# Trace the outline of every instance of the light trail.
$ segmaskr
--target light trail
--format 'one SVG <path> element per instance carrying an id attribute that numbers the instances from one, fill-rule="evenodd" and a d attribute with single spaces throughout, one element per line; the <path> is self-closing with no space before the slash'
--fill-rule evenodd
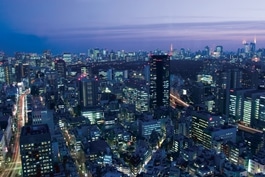
<path id="1" fill-rule="evenodd" d="M 176 106 L 176 103 L 180 105 L 185 107 L 189 107 L 190 105 L 186 103 L 176 96 L 174 94 L 170 93 L 170 99 L 171 99 L 175 101 L 175 104 Z M 170 101 L 172 103 L 174 103 L 174 102 Z"/>
<path id="2" fill-rule="evenodd" d="M 263 133 L 263 131 L 256 129 L 243 125 L 239 123 L 238 124 L 238 129 L 245 131 L 246 131 L 253 134 L 256 133 Z"/>
<path id="3" fill-rule="evenodd" d="M 2 177 L 14 177 L 18 176 L 19 172 L 22 168 L 21 164 L 20 153 L 19 141 L 21 129 L 24 124 L 25 114 L 25 101 L 25 97 L 28 92 L 24 92 L 26 93 L 21 94 L 19 98 L 18 107 L 19 112 L 17 115 L 17 130 L 14 135 L 14 142 L 12 158 L 11 161 L 13 161 L 9 163 L 4 170 L 0 175 Z"/>

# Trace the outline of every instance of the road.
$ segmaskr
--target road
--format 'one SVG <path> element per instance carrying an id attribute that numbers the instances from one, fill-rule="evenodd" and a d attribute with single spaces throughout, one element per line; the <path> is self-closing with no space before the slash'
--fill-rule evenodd
<path id="1" fill-rule="evenodd" d="M 172 93 L 170 93 L 170 102 L 172 107 L 176 107 L 176 105 L 180 105 L 185 107 L 189 107 L 190 105 L 181 100 L 181 99 Z"/>
<path id="2" fill-rule="evenodd" d="M 238 129 L 240 129 L 240 130 L 248 132 L 253 134 L 258 133 L 263 133 L 263 131 L 253 128 L 246 126 L 242 124 L 238 123 L 237 126 L 238 124 Z"/>
<path id="3" fill-rule="evenodd" d="M 177 107 L 176 106 L 176 105 L 180 105 L 186 107 L 187 107 L 190 105 L 186 103 L 179 98 L 176 94 L 170 93 L 170 103 L 173 108 Z M 239 123 L 236 125 L 238 125 L 238 129 L 254 134 L 257 133 L 263 133 L 263 131 L 253 128 L 247 126 Z"/>
<path id="4" fill-rule="evenodd" d="M 14 141 L 12 158 L 10 163 L 8 163 L 5 169 L 0 175 L 2 177 L 16 177 L 20 176 L 19 173 L 20 173 L 22 168 L 21 166 L 20 151 L 19 142 L 20 134 L 22 126 L 24 126 L 25 108 L 25 99 L 26 93 L 20 95 L 18 103 L 18 106 L 17 111 L 18 109 L 17 116 L 17 130 L 14 134 Z"/>

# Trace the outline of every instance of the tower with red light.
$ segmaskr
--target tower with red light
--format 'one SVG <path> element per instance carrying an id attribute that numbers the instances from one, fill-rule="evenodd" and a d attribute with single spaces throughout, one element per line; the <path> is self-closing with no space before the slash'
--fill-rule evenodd
<path id="1" fill-rule="evenodd" d="M 150 58 L 150 87 L 149 91 L 150 101 L 150 110 L 154 110 L 160 107 L 167 107 L 169 106 L 170 92 L 170 59 L 169 55 L 151 55 Z"/>

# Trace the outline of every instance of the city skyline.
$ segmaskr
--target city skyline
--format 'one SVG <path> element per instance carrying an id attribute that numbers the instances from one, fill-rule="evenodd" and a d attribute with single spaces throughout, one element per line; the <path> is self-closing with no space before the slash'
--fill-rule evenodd
<path id="1" fill-rule="evenodd" d="M 217 46 L 215 52 L 210 53 L 209 46 L 200 52 L 190 52 L 182 49 L 177 51 L 167 52 L 156 50 L 151 53 L 147 52 L 108 51 L 104 49 L 91 49 L 81 54 L 64 53 L 60 55 L 55 55 L 49 51 L 38 53 L 17 52 L 11 57 L 0 51 L 0 100 L 0 175 L 13 177 L 22 176 L 91 176 L 95 177 L 104 176 L 132 177 L 145 176 L 182 176 L 189 177 L 198 176 L 202 177 L 213 176 L 242 176 L 265 177 L 265 134 L 264 130 L 265 126 L 265 48 L 256 51 L 256 43 L 242 43 L 244 48 L 235 53 L 223 52 L 223 46 Z"/>
<path id="2" fill-rule="evenodd" d="M 16 51 L 40 52 L 46 49 L 50 49 L 56 52 L 86 52 L 87 49 L 96 47 L 117 50 L 152 50 L 158 48 L 164 50 L 169 49 L 171 44 L 177 49 L 182 48 L 189 48 L 194 51 L 202 49 L 207 45 L 212 49 L 217 45 L 223 45 L 225 51 L 234 51 L 241 46 L 243 39 L 250 42 L 257 38 L 257 48 L 261 48 L 265 46 L 264 31 L 265 18 L 263 14 L 265 8 L 261 6 L 264 2 L 260 0 L 254 2 L 235 0 L 231 2 L 227 0 L 214 2 L 205 0 L 199 1 L 178 1 L 170 0 L 166 2 L 159 0 L 153 1 L 149 0 L 143 1 L 124 1 L 116 0 L 112 1 L 102 0 L 95 1 L 85 0 L 69 1 L 71 0 L 45 1 L 36 1 L 30 0 L 12 1 L 2 0 L 0 3 L 0 49 L 8 53 L 12 53 Z"/>

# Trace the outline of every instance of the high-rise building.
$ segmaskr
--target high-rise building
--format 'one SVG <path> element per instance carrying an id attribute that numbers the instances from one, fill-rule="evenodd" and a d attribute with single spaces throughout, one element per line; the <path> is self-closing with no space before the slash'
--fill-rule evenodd
<path id="1" fill-rule="evenodd" d="M 0 61 L 0 82 L 3 83 L 6 81 L 5 76 L 5 65 L 4 64 L 5 60 L 1 60 L 3 61 Z"/>
<path id="2" fill-rule="evenodd" d="M 250 50 L 251 54 L 255 54 L 256 50 L 256 43 L 255 42 L 251 42 L 250 45 Z"/>
<path id="3" fill-rule="evenodd" d="M 216 78 L 217 78 L 216 83 L 215 91 L 216 97 L 216 106 L 215 111 L 219 113 L 220 115 L 224 115 L 227 117 L 228 117 L 229 111 L 229 107 L 226 105 L 229 105 L 229 98 L 230 90 L 236 88 L 240 88 L 242 87 L 241 82 L 242 78 L 242 74 L 240 70 L 234 69 L 226 69 L 228 70 L 221 71 L 217 73 Z"/>
<path id="4" fill-rule="evenodd" d="M 149 115 L 144 115 L 144 117 L 138 120 L 139 126 L 139 134 L 143 137 L 148 137 L 153 133 L 151 132 L 155 131 L 159 133 L 161 133 L 162 129 L 161 128 L 162 122 L 160 118 L 160 120 L 156 119 L 153 119 L 153 117 Z"/>
<path id="5" fill-rule="evenodd" d="M 241 84 L 243 88 L 258 88 L 259 74 L 259 73 L 256 69 L 252 69 L 255 67 L 250 67 L 252 68 L 246 68 L 242 69 L 242 82 Z"/>
<path id="6" fill-rule="evenodd" d="M 55 68 L 58 73 L 59 77 L 64 77 L 65 79 L 66 75 L 66 62 L 62 59 L 57 59 L 59 60 L 55 60 Z"/>
<path id="7" fill-rule="evenodd" d="M 202 54 L 204 56 L 209 56 L 210 54 L 210 47 L 208 46 L 206 46 L 203 51 Z"/>
<path id="8" fill-rule="evenodd" d="M 150 60 L 150 88 L 149 92 L 150 96 L 150 109 L 153 110 L 160 107 L 165 107 L 169 106 L 170 100 L 170 59 L 169 55 L 151 55 Z"/>
<path id="9" fill-rule="evenodd" d="M 47 84 L 48 82 L 49 86 L 53 88 L 54 86 L 55 88 L 57 84 L 56 80 L 57 82 L 57 75 L 56 71 L 52 70 L 47 70 L 45 73 L 46 78 L 47 80 Z"/>
<path id="10" fill-rule="evenodd" d="M 150 80 L 150 65 L 144 65 L 143 73 L 145 81 L 149 84 Z"/>
<path id="11" fill-rule="evenodd" d="M 89 120 L 91 125 L 98 124 L 102 124 L 104 119 L 104 112 L 103 108 L 99 107 L 92 107 L 83 109 L 82 108 L 81 115 Z"/>
<path id="12" fill-rule="evenodd" d="M 98 80 L 93 78 L 94 79 L 89 79 L 86 77 L 82 77 L 81 79 L 80 77 L 79 88 L 80 104 L 82 108 L 88 108 L 86 107 L 96 106 L 98 101 Z"/>
<path id="13" fill-rule="evenodd" d="M 71 63 L 72 59 L 72 54 L 70 53 L 64 53 L 63 56 L 63 60 L 67 63 Z"/>
<path id="14" fill-rule="evenodd" d="M 249 91 L 244 94 L 244 99 L 243 106 L 244 104 L 243 111 L 243 118 L 242 120 L 245 124 L 250 125 L 250 126 L 255 128 L 260 126 L 260 115 L 261 111 L 260 108 L 262 108 L 262 102 L 260 105 L 260 102 L 265 95 L 265 92 L 262 90 L 256 90 L 252 91 Z"/>
<path id="15" fill-rule="evenodd" d="M 221 45 L 217 46 L 216 47 L 215 51 L 219 53 L 221 55 L 223 52 L 223 46 L 219 46 Z"/>
<path id="16" fill-rule="evenodd" d="M 250 43 L 250 48 L 251 54 L 255 54 L 256 52 L 256 44 L 257 40 L 255 35 L 253 42 Z"/>
<path id="17" fill-rule="evenodd" d="M 52 111 L 47 109 L 48 108 L 40 108 L 36 106 L 36 108 L 34 107 L 32 111 L 32 116 L 31 116 L 27 119 L 29 119 L 29 124 L 36 125 L 43 124 L 47 124 L 49 128 L 50 134 L 53 135 L 54 133 L 54 128 L 53 113 Z"/>
<path id="18" fill-rule="evenodd" d="M 241 121 L 243 113 L 243 106 L 244 94 L 246 91 L 250 91 L 254 89 L 247 89 L 249 90 L 243 89 L 232 89 L 230 90 L 229 99 L 229 116 L 232 122 L 235 121 Z"/>
<path id="19" fill-rule="evenodd" d="M 29 71 L 30 67 L 28 63 L 19 63 L 15 65 L 16 83 L 17 82 L 22 82 L 22 79 L 28 76 L 30 71 L 30 69 Z"/>
<path id="20" fill-rule="evenodd" d="M 253 89 L 232 89 L 230 90 L 229 109 L 229 117 L 234 120 L 232 121 L 242 121 L 247 125 L 253 127 L 257 127 L 261 128 L 263 123 L 263 126 L 265 122 L 263 121 L 264 113 L 264 98 L 265 94 L 263 90 Z"/>
<path id="21" fill-rule="evenodd" d="M 259 120 L 265 123 L 265 96 L 260 96 L 260 100 L 259 111 Z"/>
<path id="22" fill-rule="evenodd" d="M 132 81 L 124 82 L 126 86 L 124 87 L 123 92 L 124 94 L 123 99 L 125 103 L 135 105 L 136 111 L 141 112 L 145 112 L 149 110 L 149 100 L 148 89 L 145 84 L 146 84 L 145 82 L 141 82 L 138 80 L 133 80 L 133 83 Z"/>
<path id="23" fill-rule="evenodd" d="M 35 176 L 42 176 L 49 175 L 53 173 L 53 157 L 52 150 L 51 135 L 48 127 L 45 123 L 40 125 L 36 125 L 26 126 L 22 127 L 20 138 L 20 149 L 22 168 L 22 172 L 24 177 Z"/>
<path id="24" fill-rule="evenodd" d="M 213 135 L 218 134 L 221 132 L 214 131 L 212 130 L 207 132 L 206 130 L 210 128 L 217 127 L 219 127 L 224 124 L 224 119 L 220 116 L 211 114 L 207 112 L 202 112 L 204 111 L 198 112 L 194 111 L 192 114 L 192 118 L 191 133 L 192 137 L 195 141 L 195 142 L 199 143 L 203 145 L 207 148 L 211 148 L 209 147 L 212 146 Z M 222 137 L 221 135 L 218 137 Z M 223 133 L 222 131 L 221 134 Z"/>
<path id="25" fill-rule="evenodd" d="M 12 64 L 11 66 L 8 62 L 8 60 L 4 60 L 6 59 L 0 61 L 0 82 L 4 82 L 9 85 L 10 83 L 11 85 L 13 81 L 12 74 Z"/>

